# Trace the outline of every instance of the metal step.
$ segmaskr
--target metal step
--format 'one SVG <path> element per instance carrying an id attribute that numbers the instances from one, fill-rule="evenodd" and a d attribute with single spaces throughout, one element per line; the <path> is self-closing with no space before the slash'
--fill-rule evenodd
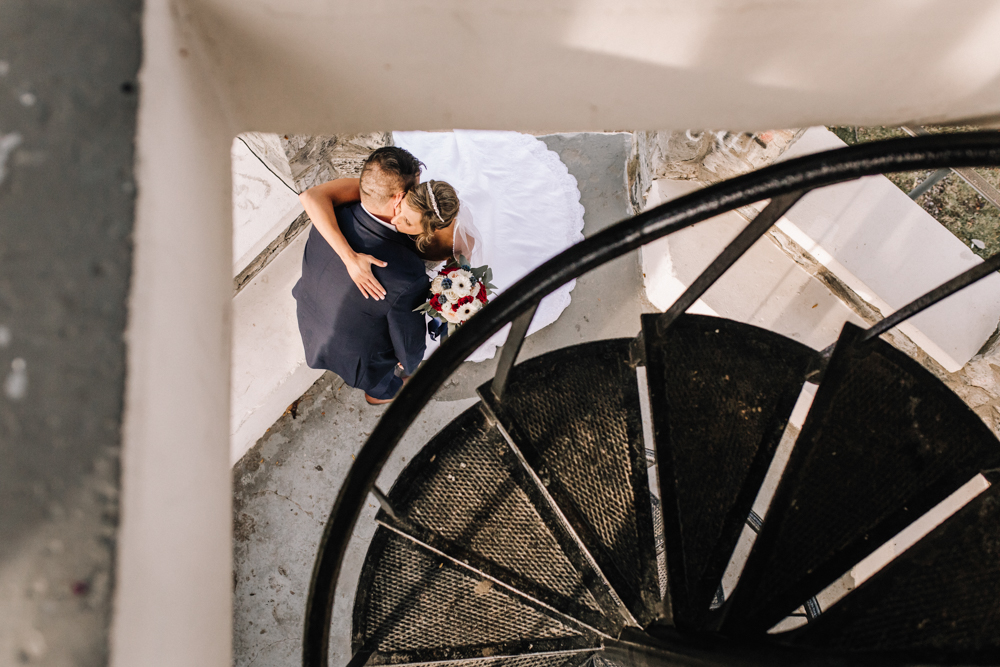
<path id="1" fill-rule="evenodd" d="M 675 626 L 696 630 L 706 625 L 716 592 L 808 372 L 819 363 L 819 354 L 806 346 L 772 332 L 733 321 L 697 315 L 681 315 L 664 334 L 658 333 L 659 315 L 643 315 L 646 367 L 664 518 L 669 585 Z"/>
<path id="2" fill-rule="evenodd" d="M 502 434 L 489 421 L 481 405 L 476 404 L 446 426 L 405 468 L 388 495 L 394 511 L 414 528 L 412 537 L 474 564 L 484 572 L 597 630 L 616 635 L 623 623 L 605 586 L 579 553 L 571 536 L 561 529 L 559 521 L 515 457 Z"/>
<path id="3" fill-rule="evenodd" d="M 396 667 L 578 667 L 590 660 L 595 653 L 595 649 L 590 648 L 586 649 L 559 651 L 537 652 L 529 645 L 528 649 L 524 654 L 495 656 L 467 659 L 439 660 L 435 661 L 391 663 L 386 661 L 387 655 L 373 654 L 367 664 L 372 665 L 392 664 Z"/>
<path id="4" fill-rule="evenodd" d="M 589 664 L 585 667 L 629 667 L 629 666 L 615 660 L 609 658 L 602 652 L 597 652 L 592 655 Z"/>
<path id="5" fill-rule="evenodd" d="M 543 609 L 528 603 L 489 580 L 474 576 L 466 569 L 428 551 L 384 527 L 380 527 L 373 538 L 359 584 L 359 595 L 355 604 L 353 649 L 373 651 L 372 661 L 385 664 L 464 660 L 502 655 L 589 649 L 600 645 L 596 635 L 582 632 L 552 617 Z"/>
<path id="6" fill-rule="evenodd" d="M 994 665 L 1000 662 L 1000 470 L 985 474 L 992 486 L 929 534 L 795 635 L 790 641 L 800 646 L 846 652 L 900 652 L 922 662 L 965 662 Z"/>
<path id="7" fill-rule="evenodd" d="M 384 511 L 380 511 L 376 519 L 378 523 L 435 555 L 440 556 L 468 571 L 477 579 L 487 579 L 516 596 L 523 601 L 560 621 L 585 633 L 606 637 L 610 636 L 603 627 L 605 619 L 598 614 L 582 609 L 579 601 L 568 598 L 558 598 L 546 589 L 540 588 L 534 583 L 471 552 L 464 547 L 407 521 L 390 516 Z"/>
<path id="8" fill-rule="evenodd" d="M 838 342 L 738 584 L 726 607 L 725 632 L 737 634 L 762 634 L 982 470 L 1000 466 L 1000 444 L 990 430 L 956 395 L 916 362 L 877 338 L 859 344 L 860 329 L 847 323 Z"/>
<path id="9" fill-rule="evenodd" d="M 605 577 L 638 622 L 645 625 L 661 613 L 650 497 L 635 370 L 628 365 L 630 339 L 615 339 L 568 347 L 521 363 L 512 370 L 501 404 L 485 384 L 478 392 L 521 455 L 593 557 Z"/>

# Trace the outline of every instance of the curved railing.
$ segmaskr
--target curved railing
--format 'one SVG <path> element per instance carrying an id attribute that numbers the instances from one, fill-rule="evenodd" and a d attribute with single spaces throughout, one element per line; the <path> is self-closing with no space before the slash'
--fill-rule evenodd
<path id="1" fill-rule="evenodd" d="M 701 293 L 759 237 L 777 218 L 804 194 L 816 188 L 887 172 L 982 166 L 1000 166 L 1000 132 L 978 132 L 896 139 L 843 148 L 790 160 L 714 185 L 669 202 L 618 223 L 573 246 L 528 274 L 499 296 L 448 339 L 413 376 L 390 405 L 357 456 L 342 485 L 324 529 L 316 560 L 306 610 L 303 663 L 307 667 L 326 667 L 334 595 L 344 556 L 360 513 L 386 461 L 420 411 L 465 358 L 510 321 L 515 323 L 499 366 L 498 377 L 508 372 L 535 308 L 540 300 L 561 286 L 611 260 L 662 237 L 718 215 L 763 200 L 779 198 L 782 203 L 761 218 L 755 229 L 742 234 L 705 273 L 712 278 L 696 282 Z M 908 305 L 869 331 L 874 335 L 1000 267 L 1000 254 Z M 683 312 L 682 298 L 672 310 Z M 689 290 L 686 296 L 691 300 L 698 290 Z"/>

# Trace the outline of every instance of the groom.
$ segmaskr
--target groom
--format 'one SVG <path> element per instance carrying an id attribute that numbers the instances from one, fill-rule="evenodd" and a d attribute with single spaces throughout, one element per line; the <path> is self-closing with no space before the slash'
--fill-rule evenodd
<path id="1" fill-rule="evenodd" d="M 399 364 L 405 377 L 412 374 L 424 356 L 426 323 L 423 314 L 412 312 L 425 301 L 430 286 L 423 262 L 417 255 L 412 240 L 388 224 L 406 191 L 418 183 L 421 163 L 405 149 L 385 146 L 373 152 L 363 165 L 360 177 L 360 202 L 334 209 L 330 200 L 308 202 L 314 224 L 305 247 L 301 277 L 292 292 L 297 302 L 297 317 L 308 367 L 333 371 L 350 386 L 364 390 L 368 404 L 388 403 L 402 386 L 402 380 L 394 373 Z M 372 271 L 386 291 L 383 299 L 368 299 L 356 286 L 335 249 L 322 233 L 323 225 L 337 224 L 354 252 L 374 256 L 386 262 L 384 267 L 372 266 Z"/>

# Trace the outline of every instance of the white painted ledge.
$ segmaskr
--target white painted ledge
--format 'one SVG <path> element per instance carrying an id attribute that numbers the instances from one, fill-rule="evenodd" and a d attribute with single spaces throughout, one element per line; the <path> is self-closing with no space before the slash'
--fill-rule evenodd
<path id="1" fill-rule="evenodd" d="M 234 465 L 284 412 L 288 405 L 297 399 L 322 375 L 323 371 L 309 368 L 305 363 L 304 352 L 297 325 L 295 301 L 291 294 L 292 288 L 300 276 L 303 251 L 308 235 L 308 227 L 233 298 L 232 341 L 230 465 Z"/>
<path id="2" fill-rule="evenodd" d="M 776 225 L 867 301 L 887 315 L 948 280 L 982 262 L 972 251 L 884 176 L 875 176 L 812 191 Z M 1000 275 L 993 274 L 902 324 L 899 329 L 950 372 L 957 371 L 975 355 L 996 328 L 1000 317 Z M 844 142 L 823 127 L 810 128 L 780 159 L 784 160 L 844 146 Z"/>
<path id="3" fill-rule="evenodd" d="M 230 464 L 234 465 L 284 412 L 287 407 L 304 393 L 323 373 L 307 367 L 297 325 L 295 305 L 291 290 L 301 273 L 301 261 L 308 230 L 304 231 L 233 298 L 230 422 Z M 233 276 L 241 271 L 304 211 L 297 197 L 241 140 L 235 139 L 232 146 L 233 212 Z"/>
<path id="4" fill-rule="evenodd" d="M 846 321 L 863 326 L 864 322 L 824 285 L 806 272 L 768 238 L 762 238 L 735 264 L 719 280 L 688 312 L 715 315 L 761 327 L 784 335 L 817 349 L 822 349 L 835 341 Z M 733 211 L 675 233 L 642 248 L 642 259 L 647 298 L 661 310 L 667 309 L 746 225 L 746 220 Z M 694 181 L 659 180 L 654 183 L 647 200 L 648 208 L 701 188 L 701 184 Z"/>

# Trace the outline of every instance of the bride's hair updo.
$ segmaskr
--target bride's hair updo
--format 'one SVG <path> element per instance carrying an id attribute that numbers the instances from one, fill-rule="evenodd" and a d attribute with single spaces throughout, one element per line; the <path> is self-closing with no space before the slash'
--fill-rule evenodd
<path id="1" fill-rule="evenodd" d="M 430 243 L 434 234 L 438 230 L 446 228 L 453 223 L 458 214 L 460 206 L 458 195 L 452 186 L 446 182 L 432 180 L 420 184 L 410 189 L 406 196 L 406 201 L 410 207 L 421 214 L 421 225 L 423 230 L 415 239 L 418 250 L 423 251 Z"/>

